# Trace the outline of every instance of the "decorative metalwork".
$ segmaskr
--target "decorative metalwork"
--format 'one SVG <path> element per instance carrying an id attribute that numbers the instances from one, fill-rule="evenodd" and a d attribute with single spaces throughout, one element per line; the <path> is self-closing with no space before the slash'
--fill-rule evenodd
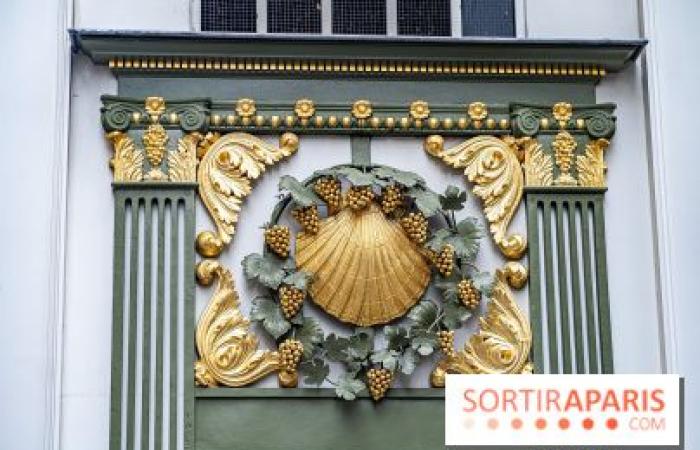
<path id="1" fill-rule="evenodd" d="M 322 220 L 317 234 L 301 233 L 297 236 L 296 253 L 297 268 L 315 275 L 310 288 L 311 298 L 325 311 L 342 321 L 361 326 L 368 326 L 386 323 L 402 315 L 419 300 L 430 281 L 430 269 L 428 263 L 417 247 L 407 236 L 399 224 L 386 218 L 376 203 L 358 212 L 346 207 L 337 214 Z"/>
<path id="2" fill-rule="evenodd" d="M 461 351 L 449 352 L 438 364 L 431 375 L 431 383 L 437 387 L 443 387 L 446 373 L 469 374 L 513 374 L 532 373 L 533 368 L 529 360 L 529 354 L 532 342 L 532 337 L 529 325 L 516 304 L 509 286 L 523 287 L 526 276 L 526 270 L 520 263 L 511 263 L 496 271 L 496 279 L 486 315 L 480 318 L 480 330 L 472 336 Z"/>
<path id="3" fill-rule="evenodd" d="M 353 103 L 351 111 L 353 117 L 357 119 L 366 119 L 372 116 L 373 112 L 372 104 L 366 100 L 358 100 Z"/>
<path id="4" fill-rule="evenodd" d="M 236 107 L 235 109 L 238 115 L 242 117 L 251 117 L 255 114 L 256 110 L 256 105 L 254 100 L 246 98 L 237 100 Z"/>
<path id="5" fill-rule="evenodd" d="M 202 138 L 201 134 L 197 133 L 190 133 L 179 139 L 177 151 L 168 153 L 168 177 L 171 182 L 196 182 L 197 170 L 197 152 L 198 144 Z"/>
<path id="6" fill-rule="evenodd" d="M 550 186 L 553 182 L 553 162 L 551 156 L 545 153 L 541 145 L 536 140 L 531 139 L 525 147 L 525 159 L 523 165 L 526 186 Z"/>
<path id="7" fill-rule="evenodd" d="M 452 168 L 464 168 L 468 180 L 475 184 L 473 191 L 483 202 L 485 215 L 490 225 L 490 229 L 494 240 L 505 256 L 515 259 L 522 257 L 527 245 L 525 238 L 520 234 L 506 235 L 507 228 L 522 198 L 523 186 L 523 173 L 520 167 L 521 146 L 528 142 L 529 138 L 518 140 L 511 137 L 500 138 L 492 136 L 478 136 L 448 149 L 444 149 L 444 139 L 440 136 L 434 135 L 426 138 L 424 145 L 425 150 L 432 155 L 441 159 Z"/>
<path id="8" fill-rule="evenodd" d="M 297 150 L 299 141 L 295 134 L 286 133 L 281 136 L 279 149 L 256 137 L 245 133 L 231 133 L 222 137 L 213 144 L 203 156 L 198 169 L 199 194 L 216 225 L 217 232 L 204 231 L 197 235 L 197 249 L 202 256 L 213 257 L 220 253 L 224 245 L 229 243 L 233 234 L 243 200 L 251 191 L 252 181 L 258 178 L 265 168 L 292 154 Z"/>
<path id="9" fill-rule="evenodd" d="M 159 124 L 155 123 L 149 125 L 143 136 L 142 140 L 145 148 L 146 156 L 151 166 L 151 168 L 144 179 L 158 181 L 167 179 L 160 166 L 166 152 L 166 145 L 169 139 L 165 128 Z"/>
<path id="10" fill-rule="evenodd" d="M 301 119 L 307 119 L 312 117 L 315 113 L 315 106 L 313 101 L 308 99 L 299 99 L 295 104 L 294 110 L 296 115 Z"/>
<path id="11" fill-rule="evenodd" d="M 107 138 L 112 142 L 114 149 L 114 156 L 110 159 L 110 164 L 113 170 L 114 178 L 114 182 L 135 182 L 143 180 L 143 164 L 144 158 L 143 151 L 136 148 L 132 139 L 126 134 L 120 131 L 113 131 L 107 134 Z"/>
<path id="12" fill-rule="evenodd" d="M 552 109 L 552 113 L 553 117 L 557 120 L 561 129 L 565 128 L 572 115 L 572 104 L 565 102 L 560 102 L 553 105 Z"/>
<path id="13" fill-rule="evenodd" d="M 484 119 L 488 116 L 488 109 L 485 103 L 481 102 L 474 102 L 468 105 L 468 115 L 472 120 L 476 121 L 480 121 Z"/>
<path id="14" fill-rule="evenodd" d="M 248 385 L 280 369 L 280 358 L 278 352 L 258 349 L 258 338 L 249 330 L 250 322 L 239 310 L 239 299 L 231 272 L 215 260 L 203 260 L 196 266 L 197 281 L 204 286 L 210 285 L 216 277 L 218 282 L 214 293 L 198 322 L 195 339 L 199 358 L 195 363 L 195 382 L 201 386 L 212 387 L 220 384 L 235 387 Z"/>
<path id="15" fill-rule="evenodd" d="M 419 120 L 428 118 L 430 115 L 430 110 L 429 105 L 427 102 L 420 100 L 411 103 L 409 111 L 410 114 L 413 119 Z"/>
<path id="16" fill-rule="evenodd" d="M 570 174 L 571 165 L 573 161 L 577 143 L 573 136 L 566 131 L 562 131 L 557 134 L 552 144 L 555 160 L 560 172 L 554 182 L 556 185 L 571 186 L 575 186 L 577 183 L 576 179 Z"/>
<path id="17" fill-rule="evenodd" d="M 578 174 L 579 185 L 585 187 L 605 187 L 606 183 L 605 174 L 607 167 L 604 160 L 604 152 L 609 145 L 608 139 L 598 139 L 587 143 L 585 154 L 577 156 L 576 161 L 576 166 Z"/>

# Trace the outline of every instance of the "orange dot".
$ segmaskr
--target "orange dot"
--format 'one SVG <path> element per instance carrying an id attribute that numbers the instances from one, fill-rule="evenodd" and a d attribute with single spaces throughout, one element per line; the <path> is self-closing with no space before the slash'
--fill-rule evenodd
<path id="1" fill-rule="evenodd" d="M 498 428 L 499 424 L 498 420 L 496 418 L 492 418 L 488 420 L 487 424 L 490 429 L 494 430 Z"/>
<path id="2" fill-rule="evenodd" d="M 512 428 L 518 430 L 522 428 L 523 422 L 521 419 L 517 418 L 516 418 L 512 420 L 511 423 Z"/>
<path id="3" fill-rule="evenodd" d="M 584 429 L 588 430 L 592 429 L 594 425 L 594 421 L 592 420 L 593 419 L 587 418 L 583 420 L 582 424 Z"/>
<path id="4" fill-rule="evenodd" d="M 544 418 L 540 418 L 535 421 L 535 425 L 537 429 L 542 430 L 546 428 L 547 424 L 546 420 Z"/>
<path id="5" fill-rule="evenodd" d="M 614 418 L 610 418 L 606 421 L 606 425 L 608 429 L 613 430 L 617 429 L 618 425 L 618 421 Z"/>
<path id="6" fill-rule="evenodd" d="M 558 425 L 560 429 L 564 430 L 568 429 L 570 425 L 570 421 L 569 420 L 565 418 L 561 418 L 558 422 Z"/>

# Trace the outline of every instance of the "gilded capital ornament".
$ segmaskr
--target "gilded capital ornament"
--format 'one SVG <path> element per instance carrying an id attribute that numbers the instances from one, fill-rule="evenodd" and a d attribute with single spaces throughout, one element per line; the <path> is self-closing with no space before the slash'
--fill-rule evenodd
<path id="1" fill-rule="evenodd" d="M 552 147 L 554 151 L 555 161 L 559 169 L 559 174 L 554 183 L 557 185 L 570 186 L 574 186 L 578 183 L 570 173 L 571 166 L 574 158 L 574 153 L 577 146 L 577 142 L 571 134 L 565 131 L 560 131 L 555 137 L 552 143 Z"/>

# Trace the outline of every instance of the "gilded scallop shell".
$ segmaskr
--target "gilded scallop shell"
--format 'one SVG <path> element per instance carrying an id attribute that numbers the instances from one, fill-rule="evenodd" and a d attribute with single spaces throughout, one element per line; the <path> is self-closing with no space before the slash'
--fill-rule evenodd
<path id="1" fill-rule="evenodd" d="M 299 233 L 296 244 L 296 263 L 298 268 L 314 275 L 310 290 L 311 298 L 324 310 L 341 321 L 361 326 L 367 326 L 385 323 L 403 315 L 419 300 L 430 280 L 430 267 L 414 243 L 409 240 L 399 225 L 387 219 L 374 202 L 369 208 L 359 212 L 354 212 L 347 208 L 335 215 L 323 220 L 316 235 Z"/>

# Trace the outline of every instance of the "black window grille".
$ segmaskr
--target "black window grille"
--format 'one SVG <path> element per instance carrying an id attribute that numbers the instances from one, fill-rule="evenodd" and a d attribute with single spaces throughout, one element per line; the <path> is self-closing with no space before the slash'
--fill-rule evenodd
<path id="1" fill-rule="evenodd" d="M 451 36 L 451 15 L 450 0 L 397 0 L 397 29 L 399 35 L 430 36 Z"/>
<path id="2" fill-rule="evenodd" d="M 268 9 L 267 13 L 268 21 L 268 33 L 299 33 L 316 34 L 321 33 L 321 7 L 320 0 L 268 0 Z"/>
<path id="3" fill-rule="evenodd" d="M 201 0 L 201 31 L 246 32 L 256 32 L 256 0 Z"/>
<path id="4" fill-rule="evenodd" d="M 509 37 L 515 36 L 514 5 L 514 0 L 462 0 L 462 32 L 464 36 L 486 36 Z"/>
<path id="5" fill-rule="evenodd" d="M 335 34 L 352 34 L 381 35 L 386 34 L 386 0 L 333 0 L 332 5 L 332 32 Z"/>

